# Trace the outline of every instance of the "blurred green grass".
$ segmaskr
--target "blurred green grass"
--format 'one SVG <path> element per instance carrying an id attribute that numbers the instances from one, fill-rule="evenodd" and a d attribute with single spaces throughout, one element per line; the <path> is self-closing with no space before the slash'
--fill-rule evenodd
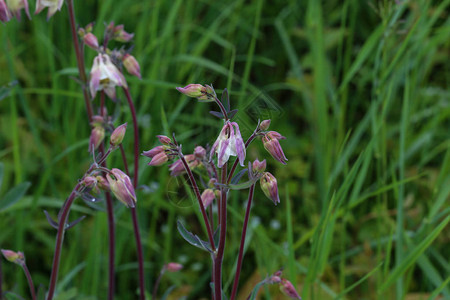
<path id="1" fill-rule="evenodd" d="M 257 140 L 248 151 L 248 158 L 268 158 L 268 168 L 278 179 L 282 202 L 276 209 L 257 189 L 241 283 L 242 297 L 249 293 L 252 283 L 282 267 L 305 299 L 432 299 L 439 293 L 450 298 L 448 261 L 450 170 L 450 84 L 450 20 L 448 16 L 450 1 L 275 1 L 112 1 L 76 1 L 76 16 L 81 27 L 96 20 L 95 33 L 100 35 L 106 22 L 113 21 L 136 33 L 134 53 L 141 65 L 143 81 L 127 77 L 140 119 L 141 150 L 147 150 L 155 144 L 155 135 L 176 133 L 187 154 L 197 145 L 213 142 L 221 126 L 205 114 L 214 107 L 182 96 L 173 88 L 191 83 L 211 83 L 218 89 L 228 88 L 234 106 L 240 108 L 238 117 L 244 137 L 251 133 L 257 118 L 272 118 L 272 128 L 288 138 L 281 142 L 289 161 L 285 168 L 270 158 Z M 19 80 L 10 97 L 0 100 L 0 161 L 5 165 L 0 197 L 13 187 L 25 181 L 32 183 L 25 197 L 14 205 L 0 212 L 0 247 L 24 251 L 36 285 L 48 285 L 55 232 L 46 221 L 42 210 L 47 209 L 53 216 L 91 161 L 86 149 L 90 131 L 79 86 L 72 78 L 77 75 L 75 58 L 70 41 L 67 12 L 65 7 L 47 23 L 43 14 L 18 23 L 14 20 L 0 27 L 0 85 Z M 209 258 L 185 243 L 176 231 L 175 222 L 181 218 L 195 231 L 202 232 L 189 194 L 175 189 L 180 183 L 169 177 L 166 168 L 150 168 L 142 158 L 140 184 L 151 186 L 151 192 L 139 190 L 139 218 L 144 242 L 148 291 L 164 262 L 178 261 L 187 265 L 182 273 L 164 279 L 162 290 L 174 283 L 179 286 L 177 293 L 192 291 L 191 299 L 208 298 Z M 107 285 L 107 234 L 105 213 L 93 210 L 79 200 L 70 216 L 88 215 L 85 220 L 66 234 L 59 289 L 63 299 L 102 299 Z M 117 299 L 128 299 L 137 291 L 137 268 L 131 222 L 124 208 L 117 206 Z M 240 236 L 245 196 L 233 193 L 230 200 L 230 229 L 225 260 L 224 282 L 229 289 Z M 24 275 L 10 264 L 4 264 L 4 289 L 27 295 Z M 126 106 L 108 103 L 109 112 L 117 112 L 121 122 L 132 119 Z M 262 299 L 282 299 L 275 287 L 267 287 L 261 294 Z M 108 165 L 121 167 L 119 156 L 113 156 Z M 93 51 L 86 51 L 87 69 L 92 65 Z M 132 143 L 129 137 L 124 145 L 132 159 Z"/>

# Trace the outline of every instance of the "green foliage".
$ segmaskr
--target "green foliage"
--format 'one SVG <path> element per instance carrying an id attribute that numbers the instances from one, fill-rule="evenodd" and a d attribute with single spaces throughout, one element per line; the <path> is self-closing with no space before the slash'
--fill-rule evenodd
<path id="1" fill-rule="evenodd" d="M 95 20 L 94 33 L 101 34 L 105 23 L 113 20 L 135 34 L 133 52 L 141 67 L 143 80 L 127 77 L 138 113 L 142 150 L 148 150 L 156 144 L 155 134 L 175 134 L 188 155 L 196 145 L 214 142 L 222 124 L 207 113 L 217 108 L 182 95 L 173 88 L 191 83 L 212 84 L 219 90 L 227 87 L 232 106 L 240 109 L 235 119 L 240 125 L 244 139 L 251 134 L 258 119 L 272 118 L 271 128 L 287 137 L 281 144 L 289 160 L 286 168 L 274 161 L 256 139 L 246 153 L 251 160 L 267 158 L 268 168 L 278 179 L 281 203 L 276 207 L 256 188 L 240 285 L 240 296 L 247 297 L 259 281 L 281 268 L 305 299 L 410 299 L 413 294 L 432 299 L 440 295 L 449 298 L 448 232 L 450 185 L 450 56 L 450 1 L 360 1 L 354 0 L 310 1 L 125 1 L 75 1 L 77 20 L 82 27 Z M 0 29 L 0 234 L 0 247 L 24 252 L 36 286 L 48 285 L 55 234 L 41 210 L 48 210 L 53 217 L 91 162 L 87 149 L 90 130 L 79 84 L 73 78 L 77 76 L 76 60 L 70 41 L 67 8 L 63 8 L 47 22 L 42 14 L 21 22 L 13 20 Z M 165 167 L 147 167 L 143 157 L 140 167 L 140 184 L 149 188 L 138 189 L 138 214 L 143 239 L 148 292 L 164 262 L 175 261 L 185 264 L 182 273 L 162 279 L 161 294 L 175 284 L 167 299 L 175 299 L 192 292 L 191 300 L 209 296 L 210 257 L 207 252 L 194 250 L 177 232 L 176 221 L 181 220 L 192 233 L 205 240 L 198 207 L 185 178 L 170 178 Z M 86 219 L 66 233 L 58 288 L 60 299 L 103 299 L 107 286 L 107 223 L 104 211 L 93 209 L 77 198 L 69 220 L 87 215 Z M 125 207 L 116 206 L 116 229 L 117 299 L 134 298 L 137 286 L 137 267 L 131 219 Z M 240 238 L 246 194 L 241 191 L 230 191 L 229 233 L 224 261 L 224 289 L 229 295 Z M 28 297 L 28 289 L 22 272 L 3 260 L 3 289 Z M 107 102 L 108 111 L 117 115 L 116 126 L 132 118 L 122 99 L 119 103 Z M 257 294 L 267 299 L 280 294 L 276 286 L 266 285 Z M 124 141 L 127 157 L 133 157 L 132 133 L 129 129 Z M 122 167 L 119 155 L 112 155 L 107 165 Z M 94 52 L 86 48 L 87 69 L 91 66 Z M 13 293 L 6 299 L 16 299 Z"/>

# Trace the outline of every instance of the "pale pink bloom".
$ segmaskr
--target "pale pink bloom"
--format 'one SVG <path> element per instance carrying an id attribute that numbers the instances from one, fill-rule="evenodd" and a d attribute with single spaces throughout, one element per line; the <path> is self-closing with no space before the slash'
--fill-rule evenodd
<path id="1" fill-rule="evenodd" d="M 211 151 L 211 158 L 215 151 L 218 155 L 218 167 L 222 167 L 229 159 L 230 156 L 237 156 L 239 160 L 240 165 L 244 167 L 244 162 L 246 154 L 246 149 L 239 128 L 238 124 L 234 122 L 226 121 L 217 139 L 213 145 Z"/>
<path id="2" fill-rule="evenodd" d="M 26 14 L 27 15 L 29 19 L 31 19 L 27 0 L 6 0 L 9 11 L 20 21 L 21 14 L 20 13 L 21 9 L 24 9 Z"/>
<path id="3" fill-rule="evenodd" d="M 47 20 L 57 12 L 55 11 L 60 11 L 62 6 L 64 2 L 63 0 L 37 0 L 35 14 L 37 14 L 41 12 L 45 7 L 48 7 Z"/>
<path id="4" fill-rule="evenodd" d="M 123 75 L 111 61 L 111 58 L 106 54 L 100 54 L 94 58 L 94 62 L 90 74 L 90 90 L 92 98 L 95 98 L 97 91 L 104 90 L 107 95 L 112 99 L 116 98 L 115 86 L 127 87 L 125 79 Z"/>
<path id="5" fill-rule="evenodd" d="M 135 191 L 130 179 L 124 172 L 118 169 L 113 168 L 110 173 L 107 173 L 106 177 L 108 181 L 111 190 L 117 199 L 123 203 L 128 207 L 135 207 L 136 199 Z"/>
<path id="6" fill-rule="evenodd" d="M 4 0 L 0 0 L 0 21 L 3 22 L 8 22 L 11 18 L 11 14 Z"/>

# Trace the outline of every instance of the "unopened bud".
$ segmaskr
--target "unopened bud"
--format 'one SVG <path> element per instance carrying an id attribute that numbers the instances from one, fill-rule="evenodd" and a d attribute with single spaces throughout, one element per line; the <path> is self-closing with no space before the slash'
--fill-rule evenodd
<path id="1" fill-rule="evenodd" d="M 20 252 L 16 252 L 11 250 L 6 250 L 2 249 L 1 251 L 6 260 L 17 264 L 22 265 L 25 263 L 25 258 L 23 253 L 19 251 Z"/>
<path id="2" fill-rule="evenodd" d="M 3 22 L 8 22 L 11 18 L 11 14 L 4 0 L 0 0 L 0 21 Z"/>
<path id="3" fill-rule="evenodd" d="M 177 87 L 176 89 L 180 92 L 184 94 L 189 97 L 197 98 L 199 101 L 203 102 L 214 101 L 214 98 L 215 94 L 214 90 L 211 86 L 207 85 L 205 86 L 198 84 L 190 84 L 184 87 Z"/>
<path id="4" fill-rule="evenodd" d="M 171 262 L 167 264 L 163 268 L 169 272 L 176 272 L 180 271 L 183 267 L 183 265 L 178 263 Z"/>
<path id="5" fill-rule="evenodd" d="M 129 177 L 122 171 L 118 169 L 114 168 L 106 176 L 111 190 L 118 200 L 125 204 L 128 207 L 135 207 L 136 199 L 134 188 Z"/>
<path id="6" fill-rule="evenodd" d="M 204 148 L 201 146 L 197 146 L 194 150 L 194 154 L 196 158 L 201 159 L 202 159 L 206 156 L 206 152 L 205 148 Z"/>
<path id="7" fill-rule="evenodd" d="M 126 132 L 127 124 L 128 123 L 124 123 L 116 128 L 111 135 L 110 140 L 110 142 L 111 146 L 115 147 L 119 146 L 122 142 Z"/>
<path id="8" fill-rule="evenodd" d="M 283 278 L 282 280 L 281 278 L 280 288 L 281 292 L 287 296 L 292 299 L 296 299 L 301 300 L 301 298 L 295 289 L 291 282 Z"/>
<path id="9" fill-rule="evenodd" d="M 124 30 L 124 25 L 119 25 L 115 27 L 114 28 L 114 34 L 113 39 L 120 42 L 129 42 L 134 36 L 134 34 L 128 33 Z"/>
<path id="10" fill-rule="evenodd" d="M 96 126 L 92 129 L 89 142 L 89 152 L 94 152 L 99 146 L 102 142 L 104 138 L 105 134 L 105 130 L 103 126 L 99 125 L 101 126 Z"/>
<path id="11" fill-rule="evenodd" d="M 140 66 L 135 57 L 127 53 L 122 57 L 123 64 L 128 73 L 141 79 Z"/>
<path id="12" fill-rule="evenodd" d="M 259 173 L 263 173 L 265 171 L 266 167 L 266 162 L 265 158 L 261 163 L 257 158 L 253 163 L 252 166 L 253 172 Z"/>
<path id="13" fill-rule="evenodd" d="M 89 47 L 94 50 L 97 50 L 99 46 L 97 37 L 93 34 L 89 32 L 83 36 L 83 42 Z"/>
<path id="14" fill-rule="evenodd" d="M 265 131 L 269 128 L 271 121 L 270 119 L 266 120 L 263 120 L 259 125 L 259 130 L 264 131 Z"/>
<path id="15" fill-rule="evenodd" d="M 265 172 L 261 178 L 260 181 L 260 185 L 262 190 L 266 196 L 267 197 L 272 200 L 275 205 L 276 205 L 281 202 L 280 201 L 278 193 L 277 181 L 275 177 L 270 173 L 269 172 Z"/>
<path id="16" fill-rule="evenodd" d="M 96 177 L 92 176 L 87 176 L 81 181 L 82 185 L 88 188 L 93 188 L 97 185 L 97 181 Z"/>
<path id="17" fill-rule="evenodd" d="M 110 189 L 109 183 L 108 182 L 106 178 L 102 176 L 96 176 L 97 183 L 97 187 L 105 191 L 109 191 Z"/>
<path id="18" fill-rule="evenodd" d="M 157 135 L 158 140 L 164 145 L 168 145 L 172 142 L 170 138 L 166 136 L 162 135 Z"/>
<path id="19" fill-rule="evenodd" d="M 211 189 L 205 189 L 202 194 L 201 197 L 204 208 L 207 208 L 212 202 L 215 198 L 215 194 L 213 190 Z"/>

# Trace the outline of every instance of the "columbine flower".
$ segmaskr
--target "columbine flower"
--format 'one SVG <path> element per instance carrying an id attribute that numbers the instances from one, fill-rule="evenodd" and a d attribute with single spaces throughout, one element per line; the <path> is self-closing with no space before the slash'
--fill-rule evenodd
<path id="1" fill-rule="evenodd" d="M 99 46 L 97 37 L 93 34 L 89 32 L 83 36 L 83 40 L 84 44 L 91 48 L 91 49 L 96 50 L 97 50 Z"/>
<path id="2" fill-rule="evenodd" d="M 228 160 L 230 156 L 237 156 L 239 160 L 241 166 L 244 166 L 244 162 L 246 154 L 245 144 L 244 143 L 237 123 L 227 121 L 221 131 L 218 138 L 213 145 L 211 151 L 211 158 L 215 151 L 218 155 L 218 167 L 222 167 Z"/>
<path id="3" fill-rule="evenodd" d="M 129 177 L 122 171 L 118 169 L 113 168 L 106 176 L 111 190 L 117 199 L 123 203 L 128 207 L 135 207 L 136 199 L 134 188 Z"/>
<path id="4" fill-rule="evenodd" d="M 214 89 L 210 86 L 209 85 L 203 86 L 199 84 L 190 84 L 185 87 L 177 87 L 176 89 L 180 92 L 184 94 L 189 97 L 197 98 L 200 102 L 205 102 L 214 101 L 215 99 L 215 94 L 216 96 Z"/>
<path id="5" fill-rule="evenodd" d="M 266 167 L 266 161 L 265 159 L 261 162 L 257 159 L 253 162 L 252 167 L 253 172 L 258 173 L 263 173 L 265 171 Z"/>
<path id="6" fill-rule="evenodd" d="M 114 27 L 113 32 L 113 39 L 120 42 L 129 42 L 134 36 L 134 34 L 133 33 L 129 33 L 124 30 L 124 25 L 118 25 Z M 112 24 L 114 24 L 113 22 Z"/>
<path id="7" fill-rule="evenodd" d="M 262 140 L 263 142 L 264 148 L 271 154 L 273 158 L 280 162 L 280 163 L 285 164 L 288 159 L 286 158 L 279 142 L 280 139 L 284 139 L 286 138 L 277 132 L 273 131 L 268 131 L 270 132 L 265 133 Z"/>
<path id="8" fill-rule="evenodd" d="M 94 62 L 91 70 L 90 89 L 92 98 L 95 98 L 97 91 L 104 90 L 107 95 L 112 99 L 116 98 L 115 86 L 127 87 L 125 79 L 123 75 L 111 61 L 111 58 L 106 54 L 100 54 L 94 58 Z"/>
<path id="9" fill-rule="evenodd" d="M 114 147 L 116 147 L 122 143 L 125 133 L 126 133 L 127 123 L 124 123 L 116 128 L 111 135 L 110 140 L 110 144 Z"/>
<path id="10" fill-rule="evenodd" d="M 168 156 L 166 152 L 167 148 L 166 146 L 158 146 L 146 151 L 145 151 L 141 154 L 148 157 L 152 160 L 147 164 L 153 166 L 158 166 L 163 164 L 168 161 Z"/>
<path id="11" fill-rule="evenodd" d="M 29 19 L 31 19 L 27 0 L 6 0 L 8 7 L 9 11 L 20 21 L 20 17 L 21 17 L 20 13 L 21 9 L 24 9 L 26 14 L 27 15 Z"/>
<path id="12" fill-rule="evenodd" d="M 206 150 L 205 148 L 201 146 L 197 146 L 194 150 L 194 153 L 195 157 L 201 160 L 205 158 L 206 154 Z"/>
<path id="13" fill-rule="evenodd" d="M 0 0 L 0 21 L 4 22 L 8 22 L 11 18 L 11 14 L 4 0 Z"/>
<path id="14" fill-rule="evenodd" d="M 37 0 L 35 14 L 37 14 L 41 12 L 45 7 L 48 7 L 47 20 L 56 13 L 57 10 L 60 11 L 62 6 L 64 2 L 63 0 Z"/>
<path id="15" fill-rule="evenodd" d="M 135 57 L 127 53 L 127 54 L 124 55 L 122 59 L 123 65 L 127 71 L 129 73 L 134 76 L 139 77 L 137 78 L 141 79 L 140 66 Z"/>
<path id="16" fill-rule="evenodd" d="M 273 201 L 276 206 L 280 201 L 278 193 L 277 181 L 275 177 L 270 173 L 269 172 L 265 172 L 262 176 L 260 180 L 260 185 L 262 190 L 266 196 L 267 197 Z"/>
<path id="17" fill-rule="evenodd" d="M 281 279 L 280 288 L 281 292 L 292 299 L 296 299 L 300 300 L 302 299 L 297 292 L 291 282 L 286 279 L 282 278 L 284 279 Z"/>
<path id="18" fill-rule="evenodd" d="M 268 120 L 264 120 L 259 124 L 259 128 L 258 129 L 262 131 L 264 131 L 268 129 L 270 125 L 271 121 L 269 118 Z"/>

